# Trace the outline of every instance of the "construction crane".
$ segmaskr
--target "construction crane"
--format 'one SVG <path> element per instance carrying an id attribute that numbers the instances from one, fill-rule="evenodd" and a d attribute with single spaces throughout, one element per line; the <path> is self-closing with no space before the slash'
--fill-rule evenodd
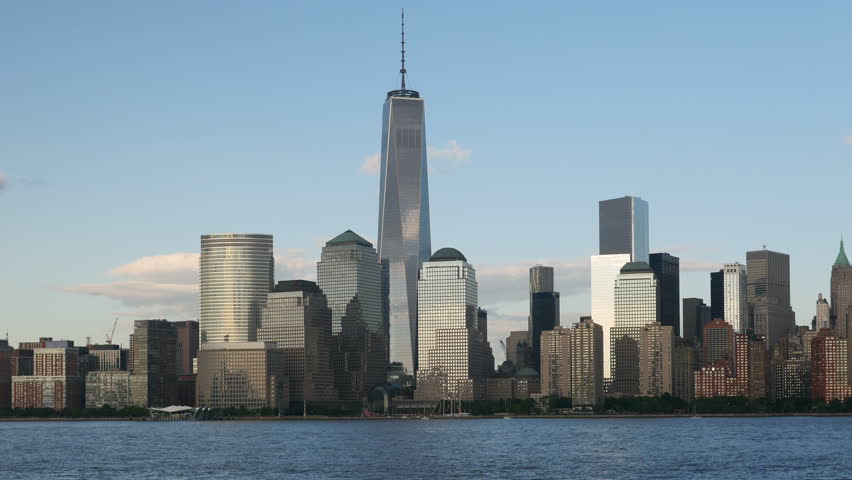
<path id="1" fill-rule="evenodd" d="M 506 354 L 506 345 L 504 341 L 504 340 L 501 339 L 499 340 L 500 346 L 504 354 L 504 357 Z"/>
<path id="2" fill-rule="evenodd" d="M 106 339 L 106 343 L 111 346 L 113 339 L 118 319 L 118 317 L 115 317 L 115 320 L 112 329 L 111 333 L 107 334 Z"/>

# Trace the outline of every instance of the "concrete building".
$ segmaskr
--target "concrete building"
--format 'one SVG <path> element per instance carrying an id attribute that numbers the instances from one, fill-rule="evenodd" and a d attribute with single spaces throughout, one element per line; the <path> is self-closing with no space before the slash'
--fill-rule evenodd
<path id="1" fill-rule="evenodd" d="M 734 357 L 730 360 L 720 360 L 712 364 L 707 364 L 695 373 L 695 398 L 701 398 L 719 396 L 741 396 L 754 399 L 768 397 L 768 376 L 769 370 L 768 355 L 764 339 L 747 334 L 734 334 Z"/>
<path id="2" fill-rule="evenodd" d="M 199 321 L 188 320 L 188 321 L 171 322 L 176 329 L 177 337 L 176 351 L 177 367 L 177 373 L 180 375 L 188 375 L 193 373 L 193 363 L 199 349 Z"/>
<path id="3" fill-rule="evenodd" d="M 342 401 L 362 401 L 375 386 L 385 384 L 388 366 L 387 333 L 383 322 L 382 273 L 376 251 L 370 243 L 349 229 L 326 243 L 322 250 L 321 259 L 317 266 L 319 287 L 325 295 L 331 312 L 331 322 L 333 361 L 335 376 L 335 385 Z"/>
<path id="4" fill-rule="evenodd" d="M 570 380 L 572 404 L 576 407 L 599 407 L 603 405 L 604 392 L 603 371 L 604 352 L 603 335 L 603 328 L 597 324 L 589 317 L 581 317 L 581 321 L 572 325 L 571 332 L 571 347 Z"/>
<path id="5" fill-rule="evenodd" d="M 789 256 L 786 254 L 765 250 L 747 252 L 747 263 L 748 267 L 747 282 L 747 294 L 750 322 L 755 334 L 766 338 L 765 345 L 767 349 L 774 345 L 778 340 L 795 327 L 795 315 L 790 304 L 790 277 Z"/>
<path id="6" fill-rule="evenodd" d="M 12 376 L 12 408 L 50 408 L 57 409 L 82 407 L 82 380 L 79 374 L 79 349 L 72 348 L 34 348 L 34 376 Z"/>
<path id="7" fill-rule="evenodd" d="M 662 325 L 658 322 L 641 326 L 639 345 L 639 394 L 643 396 L 659 396 L 665 393 L 671 394 L 673 390 L 672 364 L 674 340 L 673 329 L 670 325 Z"/>
<path id="8" fill-rule="evenodd" d="M 649 264 L 654 273 L 657 280 L 658 292 L 658 321 L 663 325 L 671 326 L 675 336 L 681 336 L 679 273 L 679 258 L 666 253 L 654 253 L 649 256 Z"/>
<path id="9" fill-rule="evenodd" d="M 271 343 L 282 352 L 284 360 L 284 370 L 282 374 L 288 378 L 289 399 L 291 403 L 300 405 L 304 402 L 333 402 L 339 399 L 334 386 L 334 372 L 332 368 L 332 312 L 327 305 L 327 299 L 316 283 L 304 280 L 280 281 L 268 296 L 267 304 L 262 311 L 262 325 L 257 334 L 259 341 Z M 361 387 L 356 385 L 349 388 Z"/>
<path id="10" fill-rule="evenodd" d="M 0 408 L 10 408 L 12 405 L 12 376 L 16 374 L 12 370 L 12 352 L 15 350 L 9 345 L 7 340 L 0 340 Z"/>
<path id="11" fill-rule="evenodd" d="M 831 321 L 831 308 L 827 300 L 823 298 L 823 296 L 820 292 L 816 305 L 815 330 L 819 331 L 824 328 L 832 328 Z"/>
<path id="12" fill-rule="evenodd" d="M 724 313 L 723 320 L 733 327 L 735 333 L 744 333 L 749 329 L 748 312 L 747 279 L 747 271 L 744 265 L 737 263 L 729 263 L 724 265 L 723 271 Z"/>
<path id="13" fill-rule="evenodd" d="M 560 324 L 560 299 L 559 292 L 554 291 L 554 272 L 553 267 L 538 265 L 531 268 L 529 272 L 530 313 L 528 319 L 528 331 L 530 335 L 532 362 L 532 366 L 538 366 L 541 361 L 541 335 L 543 331 L 551 330 Z"/>
<path id="14" fill-rule="evenodd" d="M 117 371 L 128 370 L 128 350 L 120 348 L 120 345 L 106 344 L 94 344 L 88 346 L 88 355 L 96 359 L 96 368 L 92 369 L 95 371 Z"/>
<path id="15" fill-rule="evenodd" d="M 691 342 L 687 340 L 679 338 L 675 338 L 672 353 L 672 395 L 687 401 L 692 401 L 694 398 L 694 373 L 699 367 L 697 347 Z"/>
<path id="16" fill-rule="evenodd" d="M 226 233 L 202 235 L 201 240 L 199 298 L 200 304 L 199 331 L 201 343 L 212 342 L 249 342 L 256 340 L 256 331 L 260 324 L 260 313 L 273 283 L 273 235 Z"/>
<path id="17" fill-rule="evenodd" d="M 148 407 L 164 407 L 173 405 L 177 403 L 177 328 L 167 320 L 157 319 L 134 321 L 134 332 L 130 339 L 133 362 L 132 366 L 131 389 L 133 397 L 133 404 Z"/>
<path id="18" fill-rule="evenodd" d="M 529 339 L 529 333 L 526 331 L 512 331 L 506 341 L 506 360 L 511 361 L 518 371 L 523 368 L 532 367 L 531 350 Z"/>
<path id="19" fill-rule="evenodd" d="M 106 370 L 89 372 L 86 378 L 85 389 L 85 403 L 88 408 L 98 408 L 107 405 L 120 409 L 128 406 L 135 405 L 131 389 L 131 372 L 118 370 Z"/>
<path id="20" fill-rule="evenodd" d="M 631 262 L 623 267 L 615 283 L 615 303 L 614 307 L 615 325 L 611 332 L 611 353 L 612 379 L 611 394 L 620 395 L 640 395 L 640 343 L 642 328 L 657 321 L 658 292 L 656 278 L 650 266 L 644 262 Z"/>
<path id="21" fill-rule="evenodd" d="M 850 322 L 852 318 L 852 278 L 852 268 L 845 252 L 843 240 L 841 239 L 839 251 L 831 271 L 831 304 L 832 314 L 834 318 L 832 328 L 835 328 L 835 335 L 841 338 L 848 338 L 852 329 Z"/>
<path id="22" fill-rule="evenodd" d="M 733 361 L 735 351 L 734 344 L 734 331 L 733 327 L 722 319 L 714 319 L 704 327 L 702 348 L 703 354 L 703 366 L 713 366 L 720 362 L 724 362 L 730 366 Z"/>
<path id="23" fill-rule="evenodd" d="M 198 406 L 212 408 L 245 407 L 250 409 L 269 408 L 286 409 L 290 404 L 289 382 L 284 372 L 285 366 L 284 352 L 272 342 L 224 342 L 202 344 L 198 354 L 198 368 L 196 392 Z"/>
<path id="24" fill-rule="evenodd" d="M 571 329 L 558 326 L 553 329 L 542 332 L 541 337 L 541 359 L 540 366 L 541 392 L 547 395 L 570 398 L 571 394 L 570 372 L 571 356 Z"/>
<path id="25" fill-rule="evenodd" d="M 844 400 L 852 395 L 852 388 L 849 384 L 848 355 L 848 339 L 842 338 L 833 334 L 832 330 L 822 329 L 812 341 L 811 360 L 811 369 L 812 381 L 811 398 L 829 402 L 835 399 Z"/>
<path id="26" fill-rule="evenodd" d="M 683 333 L 682 338 L 696 344 L 701 342 L 704 328 L 711 320 L 711 308 L 703 303 L 703 299 L 699 298 L 685 298 L 682 300 L 683 310 Z"/>
<path id="27" fill-rule="evenodd" d="M 414 397 L 418 400 L 479 400 L 469 395 L 477 391 L 471 386 L 478 382 L 483 382 L 492 372 L 485 363 L 482 353 L 487 340 L 478 329 L 477 312 L 478 289 L 475 270 L 458 250 L 451 248 L 442 248 L 434 253 L 428 261 L 423 263 L 418 282 L 418 333 L 417 337 L 418 353 L 417 389 Z"/>

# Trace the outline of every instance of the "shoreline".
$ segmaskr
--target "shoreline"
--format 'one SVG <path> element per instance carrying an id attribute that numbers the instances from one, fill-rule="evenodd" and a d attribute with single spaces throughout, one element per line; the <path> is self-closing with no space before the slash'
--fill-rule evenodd
<path id="1" fill-rule="evenodd" d="M 837 413 L 750 413 L 688 414 L 598 414 L 576 415 L 508 415 L 504 416 L 494 415 L 472 416 L 428 416 L 428 420 L 492 420 L 515 419 L 556 419 L 567 420 L 590 419 L 654 419 L 677 418 L 740 418 L 785 417 L 852 417 L 852 412 L 839 412 Z M 344 417 L 316 416 L 281 416 L 234 417 L 228 418 L 201 420 L 197 421 L 366 421 L 423 420 L 422 416 L 407 416 L 406 418 L 399 416 L 358 417 L 354 416 Z M 7 417 L 0 418 L 0 422 L 49 422 L 53 421 L 64 422 L 108 421 L 149 421 L 148 417 L 89 417 L 85 418 L 45 417 Z M 170 420 L 161 420 L 157 423 Z M 187 420 L 175 420 L 171 422 Z"/>

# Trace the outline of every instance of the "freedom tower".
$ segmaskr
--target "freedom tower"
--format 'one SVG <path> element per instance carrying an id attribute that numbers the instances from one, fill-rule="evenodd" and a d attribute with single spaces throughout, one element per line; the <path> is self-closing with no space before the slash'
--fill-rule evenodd
<path id="1" fill-rule="evenodd" d="M 417 365 L 417 288 L 418 272 L 421 264 L 429 259 L 431 252 L 424 103 L 418 92 L 406 88 L 404 12 L 402 22 L 402 44 L 401 89 L 388 92 L 383 109 L 379 219 L 378 232 L 378 255 L 383 267 L 384 289 L 388 299 L 387 316 L 389 343 L 389 361 L 401 363 L 405 370 L 413 374 Z"/>

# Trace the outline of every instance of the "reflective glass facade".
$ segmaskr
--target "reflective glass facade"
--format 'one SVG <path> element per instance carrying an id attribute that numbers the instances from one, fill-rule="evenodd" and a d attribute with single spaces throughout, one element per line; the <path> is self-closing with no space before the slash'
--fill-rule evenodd
<path id="1" fill-rule="evenodd" d="M 260 312 L 273 285 L 273 236 L 261 234 L 231 234 L 207 234 L 201 237 L 200 278 L 200 311 L 199 326 L 201 342 L 239 342 L 254 341 L 260 322 Z"/>
<path id="2" fill-rule="evenodd" d="M 638 197 L 625 196 L 620 198 L 599 201 L 599 251 L 600 255 L 617 254 L 631 254 L 631 261 L 640 261 L 649 262 L 649 215 L 648 202 Z"/>
<path id="3" fill-rule="evenodd" d="M 731 325 L 736 333 L 744 333 L 748 327 L 748 313 L 746 291 L 747 278 L 745 265 L 737 263 L 725 264 L 723 270 L 723 286 L 724 298 L 723 302 L 724 314 L 723 318 L 727 323 Z"/>
<path id="4" fill-rule="evenodd" d="M 416 369 L 417 301 L 417 276 L 421 263 L 430 257 L 431 250 L 424 103 L 417 93 L 409 90 L 397 90 L 389 93 L 384 106 L 383 115 L 378 242 L 378 254 L 385 270 L 386 282 L 385 290 L 388 296 L 387 317 L 389 336 L 390 362 L 401 362 L 408 371 Z"/>
<path id="5" fill-rule="evenodd" d="M 679 277 L 679 258 L 666 253 L 654 253 L 649 256 L 649 264 L 657 277 L 659 297 L 658 312 L 658 321 L 663 325 L 672 326 L 675 336 L 681 336 L 680 323 L 680 300 Z"/>
<path id="6" fill-rule="evenodd" d="M 612 392 L 634 395 L 639 394 L 640 384 L 640 343 L 642 328 L 647 325 L 656 322 L 658 300 L 657 282 L 653 272 L 645 262 L 627 264 L 618 276 L 615 283 L 614 304 L 614 326 L 611 330 L 610 343 L 610 356 L 612 379 Z"/>
<path id="7" fill-rule="evenodd" d="M 604 377 L 611 377 L 610 358 L 610 331 L 615 326 L 614 317 L 614 294 L 615 282 L 623 266 L 630 262 L 630 254 L 616 254 L 614 255 L 600 255 L 591 257 L 591 304 L 592 320 L 603 328 L 604 338 L 603 342 L 604 354 Z"/>

